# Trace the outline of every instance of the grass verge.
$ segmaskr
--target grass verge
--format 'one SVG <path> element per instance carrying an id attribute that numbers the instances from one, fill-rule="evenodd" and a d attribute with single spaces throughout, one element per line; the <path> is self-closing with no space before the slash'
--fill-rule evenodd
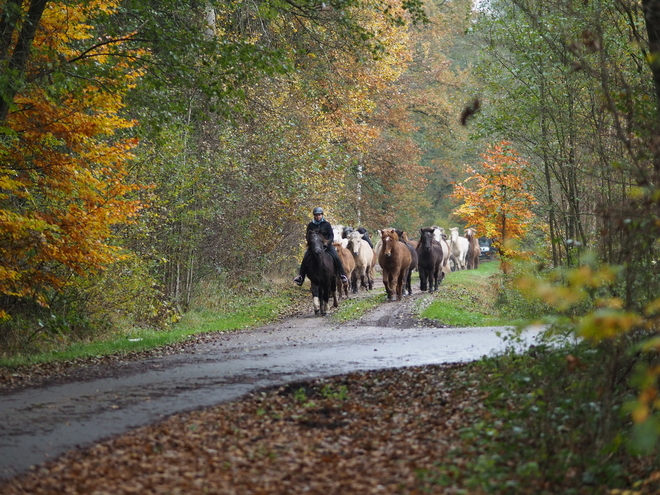
<path id="1" fill-rule="evenodd" d="M 124 332 L 117 332 L 108 338 L 92 342 L 77 342 L 67 345 L 62 349 L 27 355 L 17 355 L 0 359 L 0 367 L 12 368 L 42 363 L 101 357 L 111 355 L 121 355 L 147 351 L 157 348 L 174 345 L 185 341 L 196 335 L 215 332 L 226 332 L 261 325 L 275 320 L 297 305 L 302 297 L 300 291 L 292 288 L 279 287 L 266 291 L 253 290 L 249 292 L 234 293 L 228 292 L 222 296 L 222 308 L 215 307 L 197 308 L 185 313 L 179 321 L 168 328 L 160 330 L 145 328 L 133 328 Z"/>
<path id="2" fill-rule="evenodd" d="M 500 278 L 499 267 L 496 261 L 481 263 L 477 270 L 463 270 L 447 274 L 438 291 L 433 302 L 421 313 L 422 317 L 434 319 L 451 326 L 463 327 L 484 326 L 516 325 L 511 319 L 500 316 L 496 305 L 498 289 L 500 285 Z"/>

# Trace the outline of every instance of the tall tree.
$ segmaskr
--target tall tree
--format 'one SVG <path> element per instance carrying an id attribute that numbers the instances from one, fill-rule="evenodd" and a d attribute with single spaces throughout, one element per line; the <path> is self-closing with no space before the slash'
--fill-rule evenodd
<path id="1" fill-rule="evenodd" d="M 492 146 L 482 155 L 484 160 L 478 173 L 474 168 L 469 168 L 470 177 L 455 186 L 452 197 L 461 203 L 454 213 L 483 235 L 494 240 L 494 246 L 501 252 L 504 267 L 510 258 L 521 252 L 511 245 L 511 241 L 522 240 L 531 227 L 534 216 L 532 208 L 536 203 L 534 196 L 529 192 L 530 175 L 528 171 L 529 163 L 520 157 L 510 142 L 502 142 Z"/>
<path id="2" fill-rule="evenodd" d="M 22 298 L 46 305 L 74 274 L 85 275 L 117 259 L 121 251 L 111 242 L 113 225 L 130 221 L 140 205 L 127 197 L 135 188 L 127 179 L 134 140 L 121 138 L 122 131 L 132 127 L 134 123 L 118 116 L 123 107 L 122 96 L 140 73 L 127 61 L 129 53 L 121 43 L 108 47 L 95 43 L 93 48 L 80 52 L 80 45 L 96 37 L 89 23 L 95 15 L 105 16 L 115 7 L 107 1 L 86 2 L 85 8 L 72 9 L 66 3 L 50 2 L 34 35 L 34 49 L 31 57 L 21 64 L 24 76 L 20 91 L 10 95 L 12 110 L 6 115 L 0 163 L 0 237 L 0 290 L 3 314 Z M 42 74 L 52 60 L 69 60 L 78 59 L 73 78 L 62 80 L 57 71 L 50 73 L 51 84 L 45 86 Z"/>

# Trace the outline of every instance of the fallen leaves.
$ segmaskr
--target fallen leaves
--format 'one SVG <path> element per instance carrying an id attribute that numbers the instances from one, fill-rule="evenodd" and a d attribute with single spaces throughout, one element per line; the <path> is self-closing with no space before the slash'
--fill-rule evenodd
<path id="1" fill-rule="evenodd" d="M 434 464 L 446 455 L 452 442 L 459 441 L 458 426 L 464 423 L 462 410 L 454 405 L 470 398 L 461 397 L 462 387 L 452 383 L 453 375 L 460 366 L 435 366 L 353 374 L 330 380 L 322 379 L 306 384 L 294 384 L 255 394 L 242 401 L 174 416 L 158 424 L 138 429 L 85 450 L 73 451 L 23 477 L 14 479 L 1 489 L 4 494 L 35 493 L 191 493 L 255 494 L 262 493 L 415 493 L 434 488 L 420 473 L 433 469 Z"/>

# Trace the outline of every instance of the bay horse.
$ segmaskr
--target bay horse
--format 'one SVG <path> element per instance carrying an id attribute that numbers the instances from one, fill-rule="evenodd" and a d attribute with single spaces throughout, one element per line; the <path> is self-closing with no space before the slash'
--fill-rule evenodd
<path id="1" fill-rule="evenodd" d="M 381 230 L 381 238 L 383 242 L 378 261 L 382 269 L 383 277 L 383 281 L 386 291 L 388 300 L 401 300 L 403 293 L 403 289 L 404 283 L 408 276 L 409 269 L 411 262 L 411 255 L 406 244 L 400 242 L 397 234 L 394 229 L 389 228 Z"/>
<path id="2" fill-rule="evenodd" d="M 337 278 L 335 270 L 335 264 L 332 257 L 326 250 L 326 245 L 329 241 L 323 237 L 318 230 L 309 230 L 307 234 L 307 241 L 309 254 L 306 269 L 306 274 L 310 281 L 315 314 L 323 316 L 327 314 L 330 295 L 333 297 L 333 306 L 337 308 L 338 304 L 336 294 L 336 284 Z"/>
<path id="3" fill-rule="evenodd" d="M 464 232 L 469 245 L 467 254 L 466 259 L 466 269 L 478 269 L 479 265 L 479 258 L 481 254 L 481 250 L 478 239 L 476 235 L 476 229 L 472 228 L 467 228 Z"/>
<path id="4" fill-rule="evenodd" d="M 420 231 L 420 240 L 416 249 L 418 256 L 418 269 L 420 276 L 420 290 L 426 291 L 428 286 L 428 292 L 438 291 L 438 285 L 444 277 L 444 273 L 442 268 L 448 252 L 443 252 L 443 247 L 439 242 L 434 239 L 434 228 L 422 228 Z"/>
<path id="5" fill-rule="evenodd" d="M 348 242 L 347 249 L 352 253 L 355 263 L 355 268 L 353 272 L 352 283 L 353 293 L 358 293 L 358 279 L 360 283 L 360 287 L 369 290 L 373 290 L 373 270 L 375 264 L 373 250 L 367 241 L 363 240 L 363 235 L 357 231 L 351 231 L 347 236 Z"/>
<path id="6" fill-rule="evenodd" d="M 404 288 L 404 292 L 408 295 L 412 295 L 412 287 L 411 283 L 412 273 L 415 269 L 418 269 L 418 254 L 416 250 L 417 244 L 418 246 L 418 241 L 414 241 L 409 239 L 407 232 L 395 229 L 395 231 L 399 237 L 399 241 L 406 245 L 411 255 L 411 261 L 405 283 Z"/>
<path id="7" fill-rule="evenodd" d="M 349 291 L 349 285 L 355 266 L 355 260 L 351 252 L 343 246 L 341 242 L 335 239 L 333 244 L 342 263 L 344 270 L 349 282 L 342 284 L 340 276 L 341 275 L 337 274 L 337 279 L 338 295 L 340 300 L 344 294 L 348 299 Z"/>

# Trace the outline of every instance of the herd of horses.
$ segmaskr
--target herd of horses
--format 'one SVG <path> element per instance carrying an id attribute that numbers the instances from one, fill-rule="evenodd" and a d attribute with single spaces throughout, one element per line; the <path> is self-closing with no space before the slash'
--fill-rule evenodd
<path id="1" fill-rule="evenodd" d="M 463 236 L 459 235 L 459 228 L 452 227 L 448 236 L 442 227 L 421 228 L 419 241 L 411 240 L 405 232 L 391 227 L 377 231 L 377 239 L 374 246 L 365 228 L 355 229 L 339 225 L 334 227 L 335 240 L 333 244 L 342 263 L 348 279 L 348 283 L 343 283 L 335 268 L 332 256 L 326 252 L 327 241 L 318 231 L 310 230 L 307 235 L 307 248 L 310 252 L 306 272 L 311 284 L 315 315 L 326 316 L 331 297 L 335 308 L 342 297 L 348 297 L 350 292 L 356 293 L 360 290 L 373 290 L 375 271 L 379 265 L 388 301 L 401 300 L 402 296 L 412 294 L 411 278 L 414 270 L 419 271 L 420 291 L 438 291 L 438 286 L 450 271 L 478 268 L 481 251 L 475 229 L 466 228 Z"/>

